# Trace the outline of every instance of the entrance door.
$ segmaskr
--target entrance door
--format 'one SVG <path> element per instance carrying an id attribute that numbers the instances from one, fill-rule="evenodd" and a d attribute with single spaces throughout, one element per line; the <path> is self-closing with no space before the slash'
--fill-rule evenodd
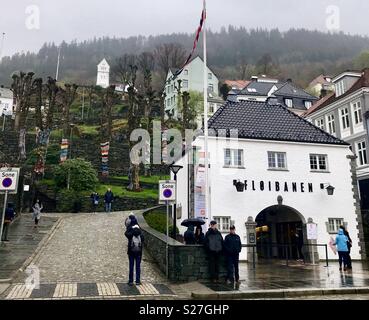
<path id="1" fill-rule="evenodd" d="M 288 254 L 289 259 L 298 259 L 298 253 L 296 243 L 296 238 L 295 234 L 297 233 L 297 229 L 302 227 L 302 222 L 287 222 L 283 223 L 276 223 L 276 237 L 278 249 L 278 258 L 287 259 L 286 254 Z"/>

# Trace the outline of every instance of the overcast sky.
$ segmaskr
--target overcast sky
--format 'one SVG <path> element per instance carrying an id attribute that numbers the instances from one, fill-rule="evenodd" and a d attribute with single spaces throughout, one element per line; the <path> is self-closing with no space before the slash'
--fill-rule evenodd
<path id="1" fill-rule="evenodd" d="M 176 32 L 193 32 L 197 27 L 202 6 L 202 0 L 65 0 L 58 1 L 52 0 L 0 0 L 0 35 L 6 33 L 3 49 L 3 55 L 8 55 L 20 51 L 37 51 L 44 42 L 55 42 L 90 39 L 96 36 L 109 36 L 126 37 L 134 35 L 151 35 Z M 208 26 L 213 30 L 218 30 L 222 27 L 231 24 L 236 26 L 272 28 L 277 27 L 282 31 L 292 27 L 314 29 L 326 31 L 330 28 L 337 29 L 348 33 L 369 35 L 369 1 L 365 0 L 232 0 L 207 0 L 208 12 Z"/>

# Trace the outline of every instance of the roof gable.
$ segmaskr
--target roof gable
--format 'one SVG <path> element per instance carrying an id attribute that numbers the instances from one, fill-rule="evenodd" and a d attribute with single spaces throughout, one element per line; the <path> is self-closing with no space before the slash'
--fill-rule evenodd
<path id="1" fill-rule="evenodd" d="M 333 136 L 292 112 L 280 104 L 274 104 L 267 102 L 244 101 L 240 102 L 233 102 L 229 101 L 217 111 L 209 121 L 209 132 L 214 131 L 216 135 L 221 130 L 225 130 L 229 136 L 229 130 L 238 130 L 239 138 L 265 140 L 285 141 L 296 142 L 325 144 L 342 145 L 348 145 L 347 143 Z"/>

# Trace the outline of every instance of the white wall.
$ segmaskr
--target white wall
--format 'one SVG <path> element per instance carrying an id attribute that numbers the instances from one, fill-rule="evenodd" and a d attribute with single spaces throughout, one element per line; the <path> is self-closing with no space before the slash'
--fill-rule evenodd
<path id="1" fill-rule="evenodd" d="M 244 140 L 227 142 L 229 148 L 243 149 L 245 158 L 245 169 L 235 169 L 223 168 L 225 140 L 209 138 L 209 151 L 211 155 L 211 200 L 212 216 L 231 216 L 235 223 L 239 235 L 244 243 L 247 241 L 245 223 L 248 217 L 252 216 L 254 220 L 263 209 L 276 204 L 278 195 L 282 195 L 284 205 L 292 207 L 301 213 L 307 222 L 308 218 L 313 218 L 314 222 L 318 224 L 319 235 L 318 244 L 328 244 L 331 235 L 326 231 L 326 223 L 329 218 L 344 218 L 353 241 L 352 259 L 360 259 L 358 243 L 358 234 L 350 170 L 350 160 L 345 157 L 351 153 L 348 147 L 325 145 L 289 143 L 281 143 L 270 141 Z M 267 191 L 250 191 L 251 180 L 267 182 L 272 181 L 287 182 L 306 183 L 305 192 Z M 288 171 L 274 171 L 268 170 L 267 151 L 278 151 L 287 153 Z M 322 173 L 310 172 L 309 153 L 328 154 L 329 173 Z M 249 189 L 242 193 L 238 193 L 233 185 L 233 179 L 249 180 Z M 320 183 L 329 183 L 335 187 L 334 196 L 328 196 L 326 190 L 320 190 Z M 178 203 L 187 203 L 187 191 L 182 188 L 178 195 Z M 178 183 L 186 183 L 188 177 L 182 172 L 178 178 Z M 307 189 L 307 183 L 313 183 L 314 193 L 309 193 Z M 321 259 L 325 258 L 325 252 L 322 247 L 318 252 Z M 329 258 L 336 258 L 329 248 Z M 195 144 L 201 144 L 199 139 Z"/>

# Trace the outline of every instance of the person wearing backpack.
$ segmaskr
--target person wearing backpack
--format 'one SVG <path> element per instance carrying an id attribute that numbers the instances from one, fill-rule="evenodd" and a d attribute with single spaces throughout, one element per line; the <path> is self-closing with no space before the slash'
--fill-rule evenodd
<path id="1" fill-rule="evenodd" d="M 8 203 L 8 205 L 5 212 L 5 216 L 4 221 L 2 238 L 1 241 L 8 242 L 9 242 L 8 235 L 9 227 L 15 217 L 15 213 L 14 206 L 12 203 Z"/>
<path id="2" fill-rule="evenodd" d="M 204 244 L 209 256 L 209 263 L 210 275 L 211 281 L 215 283 L 219 281 L 219 267 L 220 259 L 223 249 L 223 238 L 221 234 L 218 230 L 216 221 L 212 221 L 210 224 L 210 227 L 205 236 L 205 242 Z"/>
<path id="3" fill-rule="evenodd" d="M 134 267 L 136 267 L 136 285 L 141 285 L 141 264 L 143 248 L 144 241 L 144 237 L 140 228 L 137 224 L 136 225 L 132 225 L 126 230 L 125 235 L 128 240 L 128 245 L 129 267 L 129 283 L 128 281 L 129 286 L 133 286 L 133 281 Z"/>

